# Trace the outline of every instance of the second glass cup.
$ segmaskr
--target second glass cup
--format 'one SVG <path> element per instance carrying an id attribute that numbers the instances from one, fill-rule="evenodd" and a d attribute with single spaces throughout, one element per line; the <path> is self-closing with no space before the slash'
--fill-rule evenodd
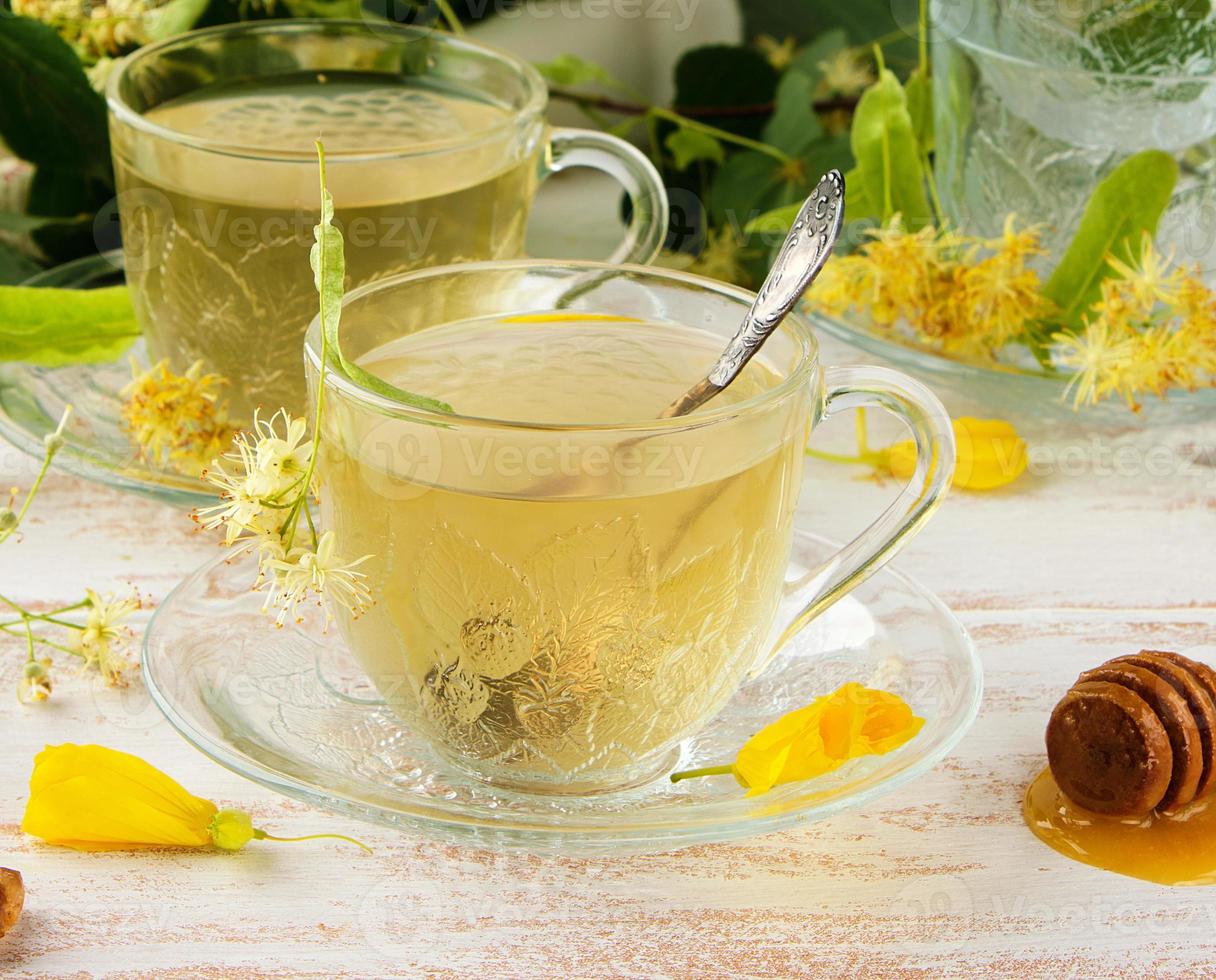
<path id="1" fill-rule="evenodd" d="M 549 129 L 544 118 L 548 90 L 534 67 L 512 56 L 431 30 L 351 21 L 309 20 L 232 25 L 195 31 L 143 48 L 122 63 L 109 82 L 107 94 L 127 276 L 151 356 L 183 372 L 196 360 L 226 379 L 234 417 L 247 420 L 257 406 L 302 413 L 306 401 L 299 346 L 317 303 L 306 260 L 319 210 L 315 138 L 323 138 L 328 156 L 327 181 L 346 240 L 347 271 L 352 286 L 421 267 L 522 255 L 531 202 L 540 179 L 571 166 L 597 167 L 618 179 L 633 202 L 631 221 L 613 261 L 648 262 L 657 254 L 666 231 L 667 202 L 660 176 L 640 152 L 622 140 L 592 131 Z"/>

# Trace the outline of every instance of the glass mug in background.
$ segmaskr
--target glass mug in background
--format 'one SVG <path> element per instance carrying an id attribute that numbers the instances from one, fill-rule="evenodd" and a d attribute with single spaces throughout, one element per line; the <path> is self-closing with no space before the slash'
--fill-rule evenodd
<path id="1" fill-rule="evenodd" d="M 749 674 L 761 669 L 785 640 L 882 564 L 930 516 L 950 483 L 955 455 L 949 418 L 924 386 L 896 372 L 874 367 L 821 368 L 809 324 L 792 314 L 732 387 L 691 417 L 656 419 L 672 398 L 704 373 L 741 322 L 754 296 L 731 286 L 676 272 L 596 263 L 526 261 L 473 264 L 409 273 L 367 285 L 346 297 L 342 321 L 343 352 L 394 384 L 449 401 L 460 415 L 424 412 L 367 390 L 331 369 L 327 374 L 319 465 L 322 518 L 347 558 L 361 557 L 375 603 L 364 614 L 339 619 L 352 653 L 402 721 L 425 734 L 443 757 L 495 784 L 540 792 L 594 792 L 640 784 L 673 764 L 681 741 L 707 724 Z M 785 581 L 809 430 L 825 417 L 864 406 L 880 406 L 907 421 L 915 437 L 920 463 L 902 497 L 828 564 L 793 583 Z M 314 320 L 304 344 L 313 404 L 319 388 L 320 326 Z M 777 623 L 778 606 L 798 611 Z"/>
<path id="2" fill-rule="evenodd" d="M 544 119 L 548 91 L 536 69 L 512 56 L 426 29 L 348 21 L 311 20 L 232 25 L 195 31 L 138 50 L 113 73 L 107 93 L 127 276 L 152 360 L 167 357 L 178 372 L 198 360 L 230 382 L 226 392 L 235 418 L 248 419 L 256 406 L 302 413 L 306 399 L 300 356 L 301 338 L 318 305 L 307 260 L 320 205 L 315 138 L 326 142 L 327 182 L 346 241 L 347 276 L 352 286 L 420 267 L 522 255 L 530 205 L 540 179 L 571 166 L 594 167 L 617 177 L 633 202 L 631 223 L 614 260 L 647 262 L 657 254 L 666 230 L 668 204 L 659 175 L 639 151 L 617 138 L 585 130 L 549 130 Z"/>

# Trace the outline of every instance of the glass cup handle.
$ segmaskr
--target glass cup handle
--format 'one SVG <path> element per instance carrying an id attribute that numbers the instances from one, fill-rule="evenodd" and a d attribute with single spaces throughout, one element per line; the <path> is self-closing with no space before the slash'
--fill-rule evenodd
<path id="1" fill-rule="evenodd" d="M 666 191 L 659 173 L 645 155 L 632 145 L 614 136 L 590 130 L 561 128 L 551 131 L 548 150 L 540 172 L 541 179 L 570 168 L 583 167 L 597 169 L 615 178 L 624 188 L 632 201 L 632 217 L 623 242 L 607 261 L 647 264 L 657 256 L 666 237 L 668 226 L 668 203 Z"/>
<path id="2" fill-rule="evenodd" d="M 825 563 L 784 585 L 788 600 L 806 592 L 810 593 L 751 674 L 757 674 L 788 641 L 818 615 L 884 565 L 925 524 L 949 489 L 955 468 L 955 439 L 950 419 L 942 403 L 925 385 L 899 372 L 875 366 L 830 367 L 824 371 L 825 399 L 817 423 L 847 410 L 878 406 L 902 419 L 911 430 L 917 457 L 915 470 L 901 494 L 874 523 Z"/>

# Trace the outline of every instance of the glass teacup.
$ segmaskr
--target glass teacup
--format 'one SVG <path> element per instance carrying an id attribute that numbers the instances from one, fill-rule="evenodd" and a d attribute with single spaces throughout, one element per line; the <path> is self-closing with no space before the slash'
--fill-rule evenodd
<path id="1" fill-rule="evenodd" d="M 641 153 L 620 139 L 586 130 L 549 130 L 544 119 L 548 91 L 537 70 L 517 58 L 431 30 L 354 21 L 262 21 L 200 30 L 140 49 L 115 70 L 108 87 L 112 142 L 128 280 L 151 356 L 168 359 L 179 373 L 198 360 L 230 382 L 227 391 L 235 417 L 248 418 L 257 405 L 302 412 L 306 397 L 298 350 L 316 305 L 307 258 L 318 213 L 316 138 L 326 142 L 328 183 L 345 236 L 348 277 L 354 285 L 416 268 L 522 255 L 530 205 L 540 179 L 571 166 L 603 169 L 621 182 L 633 202 L 631 221 L 615 259 L 647 263 L 657 253 L 666 230 L 667 203 L 660 177 Z"/>
<path id="2" fill-rule="evenodd" d="M 809 323 L 790 316 L 736 383 L 702 410 L 684 418 L 657 419 L 674 394 L 703 375 L 742 320 L 754 296 L 742 290 L 682 273 L 600 263 L 518 262 L 469 264 L 396 276 L 355 290 L 344 304 L 341 332 L 344 355 L 391 382 L 437 386 L 417 393 L 448 400 L 458 414 L 424 411 L 368 390 L 332 368 L 326 371 L 320 462 L 322 520 L 348 558 L 362 557 L 375 602 L 363 615 L 339 619 L 352 652 L 394 711 L 450 761 L 498 785 L 542 792 L 596 792 L 640 784 L 675 763 L 680 741 L 707 724 L 749 674 L 760 670 L 786 639 L 883 563 L 929 517 L 949 485 L 955 453 L 949 420 L 937 399 L 916 381 L 880 367 L 821 368 Z M 833 413 L 869 405 L 898 414 L 912 429 L 920 461 L 905 494 L 826 566 L 794 583 L 785 581 L 809 429 Z M 320 393 L 320 327 L 315 320 L 305 341 L 313 404 Z M 806 597 L 793 615 L 778 623 L 778 605 L 795 593 Z"/>

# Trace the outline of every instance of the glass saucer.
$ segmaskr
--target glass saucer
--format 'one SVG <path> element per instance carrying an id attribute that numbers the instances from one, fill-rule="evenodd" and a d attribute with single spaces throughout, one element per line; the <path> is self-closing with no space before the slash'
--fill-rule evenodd
<path id="1" fill-rule="evenodd" d="M 49 368 L 18 362 L 0 362 L 0 434 L 22 451 L 41 459 L 44 435 L 56 427 L 66 404 L 74 406 L 63 450 L 55 456 L 54 466 L 73 475 L 183 507 L 204 506 L 215 502 L 215 492 L 200 480 L 153 466 L 142 460 L 127 434 L 120 417 L 121 390 L 131 379 L 130 356 L 146 366 L 147 359 L 141 339 L 123 357 L 110 362 Z M 81 259 L 36 275 L 25 284 L 31 286 L 87 289 L 122 283 L 122 252 L 110 252 Z"/>
<path id="2" fill-rule="evenodd" d="M 900 573 L 883 569 L 816 619 L 777 656 L 762 675 L 746 683 L 712 722 L 682 746 L 679 768 L 726 763 L 758 728 L 850 680 L 897 692 L 927 721 L 918 736 L 889 755 L 858 759 L 819 779 L 781 786 L 751 799 L 730 776 L 671 783 L 666 777 L 627 791 L 576 797 L 537 795 L 500 789 L 450 767 L 380 702 L 335 630 L 323 635 L 316 619 L 278 630 L 260 610 L 261 598 L 249 591 L 255 572 L 250 562 L 216 560 L 187 577 L 161 604 L 144 634 L 143 670 L 151 696 L 179 733 L 214 761 L 275 791 L 334 811 L 449 842 L 494 849 L 512 847 L 541 853 L 597 855 L 665 851 L 700 843 L 732 840 L 777 831 L 861 806 L 925 773 L 960 740 L 976 716 L 982 691 L 981 666 L 967 632 L 937 598 Z M 838 552 L 838 545 L 801 533 L 795 539 L 789 574 L 794 579 Z"/>

